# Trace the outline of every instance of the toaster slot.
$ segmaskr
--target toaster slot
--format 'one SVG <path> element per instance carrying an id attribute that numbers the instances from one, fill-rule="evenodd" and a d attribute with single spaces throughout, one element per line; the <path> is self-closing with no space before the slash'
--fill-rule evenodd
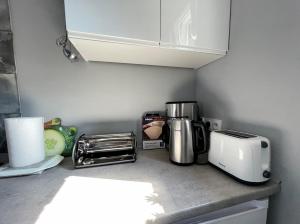
<path id="1" fill-rule="evenodd" d="M 136 155 L 134 154 L 124 154 L 126 155 L 113 156 L 94 158 L 83 158 L 76 163 L 75 166 L 77 168 L 90 167 L 103 165 L 120 164 L 118 163 L 134 162 L 136 159 Z"/>
<path id="2" fill-rule="evenodd" d="M 121 145 L 118 147 L 119 146 L 115 147 L 99 147 L 101 148 L 95 147 L 97 148 L 87 149 L 86 152 L 88 154 L 93 154 L 99 152 L 106 152 L 121 151 L 128 150 L 133 148 L 132 145 L 124 146 Z"/>
<path id="3" fill-rule="evenodd" d="M 134 135 L 131 133 L 119 133 L 115 134 L 110 134 L 94 135 L 85 135 L 81 138 L 86 139 L 90 139 L 88 140 L 95 139 L 97 140 L 102 139 L 116 138 L 120 139 L 129 138 L 131 139 L 134 138 Z"/>
<path id="4" fill-rule="evenodd" d="M 84 150 L 88 152 L 91 151 L 98 151 L 102 150 L 109 151 L 118 150 L 122 150 L 130 148 L 133 148 L 133 142 L 131 141 L 99 141 L 97 142 L 88 142 L 84 144 Z"/>
<path id="5" fill-rule="evenodd" d="M 234 131 L 228 130 L 223 130 L 221 131 L 215 131 L 215 132 L 230 136 L 243 139 L 249 138 L 253 138 L 258 136 L 246 133 Z"/>
<path id="6" fill-rule="evenodd" d="M 117 151 L 99 151 L 97 152 L 95 151 L 91 153 L 86 153 L 85 152 L 84 157 L 89 158 L 98 158 L 102 157 L 117 156 L 129 154 L 133 154 L 134 152 L 135 151 L 131 148 L 132 149 L 128 149 L 119 151 L 115 150 Z"/>

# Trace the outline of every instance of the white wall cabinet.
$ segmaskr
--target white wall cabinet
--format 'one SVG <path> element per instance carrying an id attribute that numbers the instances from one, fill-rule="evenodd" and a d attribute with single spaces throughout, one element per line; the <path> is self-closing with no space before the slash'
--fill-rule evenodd
<path id="1" fill-rule="evenodd" d="M 215 60 L 226 55 L 228 46 L 230 11 L 230 0 L 65 0 L 65 5 L 66 27 L 69 39 L 78 51 L 86 61 L 98 61 L 124 63 L 153 65 L 192 68 L 198 68 Z"/>
<path id="2" fill-rule="evenodd" d="M 181 48 L 186 48 L 195 51 L 203 51 L 224 54 L 226 54 L 228 47 L 229 28 L 230 8 L 230 0 L 161 0 L 161 45 L 165 46 Z"/>
<path id="3" fill-rule="evenodd" d="M 160 0 L 65 0 L 66 26 L 70 36 L 80 36 L 100 39 L 106 41 L 113 41 L 137 43 L 155 45 L 159 45 L 160 37 Z"/>

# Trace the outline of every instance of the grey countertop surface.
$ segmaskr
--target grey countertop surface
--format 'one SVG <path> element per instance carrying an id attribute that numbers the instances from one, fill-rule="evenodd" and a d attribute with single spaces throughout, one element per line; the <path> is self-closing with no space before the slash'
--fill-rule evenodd
<path id="1" fill-rule="evenodd" d="M 9 224 L 82 223 L 148 223 L 172 223 L 176 221 L 255 199 L 266 198 L 280 191 L 280 182 L 272 181 L 260 186 L 247 186 L 236 181 L 222 172 L 208 165 L 177 166 L 169 162 L 166 150 L 152 150 L 150 151 L 139 151 L 137 162 L 131 163 L 74 170 L 70 159 L 66 159 L 57 167 L 50 169 L 39 175 L 35 175 L 12 178 L 0 179 L 0 224 Z"/>

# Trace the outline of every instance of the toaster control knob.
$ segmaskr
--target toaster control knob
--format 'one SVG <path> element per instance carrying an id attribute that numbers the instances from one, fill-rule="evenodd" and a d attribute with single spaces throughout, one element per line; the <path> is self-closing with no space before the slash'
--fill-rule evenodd
<path id="1" fill-rule="evenodd" d="M 271 172 L 267 171 L 264 171 L 263 173 L 263 177 L 268 178 L 272 177 L 271 176 Z"/>
<path id="2" fill-rule="evenodd" d="M 268 147 L 268 143 L 264 141 L 262 141 L 261 144 L 261 148 L 267 148 Z"/>

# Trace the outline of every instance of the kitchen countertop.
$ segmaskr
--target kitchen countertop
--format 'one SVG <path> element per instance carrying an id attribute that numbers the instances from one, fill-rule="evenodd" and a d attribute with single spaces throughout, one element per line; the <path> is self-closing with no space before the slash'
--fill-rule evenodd
<path id="1" fill-rule="evenodd" d="M 251 200 L 266 198 L 280 191 L 280 183 L 274 180 L 259 186 L 247 186 L 236 181 L 222 172 L 208 165 L 177 166 L 170 163 L 168 159 L 168 153 L 164 150 L 153 150 L 149 151 L 139 151 L 137 162 L 131 163 L 74 170 L 70 159 L 66 159 L 57 167 L 47 170 L 43 174 L 12 178 L 0 179 L 0 224 L 12 224 L 77 223 L 148 223 L 172 223 L 178 220 L 202 214 Z"/>

